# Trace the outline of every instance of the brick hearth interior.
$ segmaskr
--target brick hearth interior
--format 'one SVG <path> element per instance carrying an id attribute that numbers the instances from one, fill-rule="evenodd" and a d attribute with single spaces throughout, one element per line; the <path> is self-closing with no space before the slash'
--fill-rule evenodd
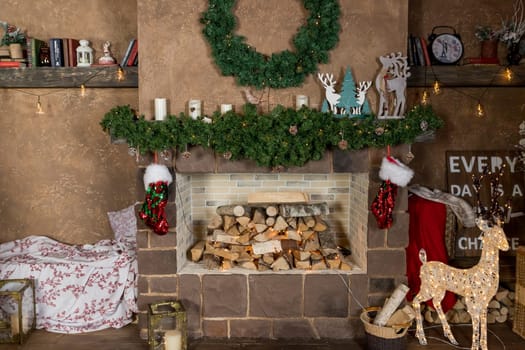
<path id="1" fill-rule="evenodd" d="M 359 317 L 364 307 L 381 305 L 399 283 L 406 283 L 405 247 L 408 243 L 407 189 L 399 188 L 394 214 L 395 225 L 389 230 L 379 230 L 369 207 L 381 184 L 371 160 L 376 158 L 373 153 L 363 151 L 335 160 L 337 155 L 322 164 L 319 172 L 307 171 L 301 174 L 292 172 L 272 173 L 226 172 L 212 171 L 195 173 L 180 171 L 174 172 L 175 182 L 170 186 L 169 201 L 166 210 L 170 224 L 170 232 L 163 236 L 156 235 L 140 221 L 138 239 L 139 289 L 139 324 L 142 336 L 146 335 L 148 303 L 179 299 L 186 309 L 188 318 L 188 333 L 190 337 L 243 338 L 353 338 L 364 335 L 362 322 Z M 331 270 L 311 271 L 306 270 L 270 271 L 258 272 L 237 267 L 227 271 L 209 270 L 188 260 L 188 252 L 194 243 L 205 236 L 207 224 L 219 205 L 246 202 L 248 193 L 257 191 L 301 191 L 307 193 L 312 202 L 326 202 L 331 212 L 325 218 L 336 233 L 340 244 L 351 249 L 354 267 L 352 271 Z M 142 176 L 144 169 L 138 169 L 138 198 L 144 198 Z"/>
<path id="2" fill-rule="evenodd" d="M 330 214 L 326 216 L 330 229 L 334 231 L 339 245 L 351 249 L 353 261 L 357 272 L 366 267 L 366 243 L 367 217 L 368 211 L 367 204 L 368 174 L 357 174 L 339 173 L 337 174 L 208 174 L 188 175 L 180 174 L 176 176 L 177 196 L 177 251 L 178 272 L 183 273 L 208 272 L 199 265 L 188 262 L 187 253 L 196 241 L 205 239 L 207 232 L 206 227 L 218 206 L 232 204 L 239 204 L 246 203 L 248 194 L 252 192 L 263 192 L 296 191 L 307 193 L 311 202 L 326 202 L 330 209 Z"/>

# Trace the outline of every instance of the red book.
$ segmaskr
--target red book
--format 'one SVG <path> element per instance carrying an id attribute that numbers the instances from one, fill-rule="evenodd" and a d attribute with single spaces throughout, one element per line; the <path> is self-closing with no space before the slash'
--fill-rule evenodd
<path id="1" fill-rule="evenodd" d="M 3 68 L 18 68 L 26 66 L 20 62 L 16 61 L 0 61 L 0 67 Z"/>
<path id="2" fill-rule="evenodd" d="M 128 59 L 126 63 L 126 66 L 133 66 L 138 54 L 138 40 L 135 40 Z"/>
<path id="3" fill-rule="evenodd" d="M 70 38 L 67 39 L 68 42 L 69 56 L 69 66 L 72 67 L 76 67 L 77 65 L 77 58 L 76 49 L 79 45 L 79 40 Z"/>
<path id="4" fill-rule="evenodd" d="M 424 55 L 425 63 L 426 66 L 430 66 L 431 65 L 430 56 L 429 58 L 428 48 L 426 40 L 422 37 L 420 38 L 421 42 L 422 50 Z"/>

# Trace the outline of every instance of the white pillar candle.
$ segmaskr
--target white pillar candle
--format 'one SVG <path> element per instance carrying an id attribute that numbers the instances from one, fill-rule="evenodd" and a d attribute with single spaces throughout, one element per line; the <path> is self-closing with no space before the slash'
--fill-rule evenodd
<path id="1" fill-rule="evenodd" d="M 301 108 L 303 106 L 308 106 L 308 96 L 304 95 L 297 95 L 296 98 L 296 108 L 297 110 Z"/>
<path id="2" fill-rule="evenodd" d="M 177 330 L 169 330 L 165 332 L 165 350 L 182 350 L 182 335 L 181 331 Z"/>
<path id="3" fill-rule="evenodd" d="M 167 112 L 167 103 L 165 98 L 155 98 L 155 120 L 163 120 L 166 118 Z"/>
<path id="4" fill-rule="evenodd" d="M 220 108 L 221 114 L 227 113 L 227 112 L 232 110 L 233 108 L 232 104 L 221 104 Z"/>
<path id="5" fill-rule="evenodd" d="M 197 117 L 201 116 L 201 101 L 199 100 L 190 100 L 188 105 L 189 107 L 189 112 L 190 116 L 194 119 L 197 119 Z"/>

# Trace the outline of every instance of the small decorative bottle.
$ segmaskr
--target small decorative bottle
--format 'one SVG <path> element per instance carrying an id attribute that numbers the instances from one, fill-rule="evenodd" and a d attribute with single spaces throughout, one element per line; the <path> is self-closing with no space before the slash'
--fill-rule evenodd
<path id="1" fill-rule="evenodd" d="M 80 40 L 79 43 L 81 45 L 76 48 L 77 58 L 77 67 L 90 67 L 93 62 L 93 50 L 89 45 L 89 41 L 87 40 Z"/>

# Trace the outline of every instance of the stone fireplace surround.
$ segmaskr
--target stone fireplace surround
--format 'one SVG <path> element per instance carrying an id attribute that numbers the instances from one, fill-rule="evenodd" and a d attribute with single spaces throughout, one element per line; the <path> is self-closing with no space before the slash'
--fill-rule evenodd
<path id="1" fill-rule="evenodd" d="M 257 272 L 235 269 L 228 271 L 212 271 L 193 267 L 186 262 L 187 251 L 195 239 L 184 227 L 190 227 L 196 231 L 203 222 L 193 217 L 191 185 L 192 175 L 213 174 L 228 175 L 249 174 L 273 174 L 271 169 L 258 167 L 250 161 L 230 161 L 201 148 L 192 148 L 189 160 L 178 156 L 162 162 L 173 170 L 175 181 L 171 186 L 166 211 L 171 232 L 164 236 L 156 235 L 139 220 L 138 234 L 139 296 L 139 327 L 144 338 L 147 330 L 147 304 L 173 298 L 182 301 L 188 316 L 188 335 L 193 338 L 207 337 L 224 338 L 318 338 L 345 339 L 363 336 L 363 328 L 359 316 L 363 307 L 381 305 L 399 283 L 406 283 L 405 248 L 408 244 L 407 190 L 399 187 L 394 216 L 394 226 L 389 230 L 379 230 L 369 208 L 382 181 L 377 176 L 380 162 L 384 154 L 383 150 L 370 149 L 358 151 L 331 151 L 321 160 L 307 163 L 302 167 L 282 169 L 281 174 L 347 174 L 349 179 L 358 178 L 358 183 L 366 185 L 360 206 L 364 206 L 365 219 L 355 227 L 351 208 L 349 234 L 358 236 L 350 239 L 353 259 L 358 267 L 351 272 L 332 271 L 307 271 Z M 143 173 L 151 159 L 142 158 L 137 173 L 137 201 L 144 201 Z M 392 148 L 392 155 L 401 159 L 408 149 L 403 145 Z M 356 186 L 354 181 L 350 180 L 350 187 Z"/>

